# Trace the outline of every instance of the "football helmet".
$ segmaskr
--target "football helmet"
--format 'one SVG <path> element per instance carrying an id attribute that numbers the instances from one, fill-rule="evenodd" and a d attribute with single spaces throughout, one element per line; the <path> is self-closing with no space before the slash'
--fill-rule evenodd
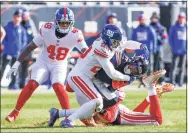
<path id="1" fill-rule="evenodd" d="M 112 24 L 108 24 L 102 29 L 101 33 L 101 37 L 104 43 L 108 45 L 108 47 L 112 50 L 116 49 L 119 45 L 120 46 L 122 39 L 122 34 L 119 28 L 116 26 Z"/>
<path id="2" fill-rule="evenodd" d="M 126 63 L 124 69 L 124 73 L 132 76 L 139 77 L 147 73 L 147 72 L 149 68 L 149 61 L 144 59 L 143 56 L 136 56 L 132 57 L 129 61 L 129 62 Z"/>
<path id="3" fill-rule="evenodd" d="M 57 9 L 55 15 L 55 19 L 54 19 L 56 26 L 57 30 L 61 33 L 68 33 L 73 27 L 75 21 L 74 18 L 74 14 L 72 10 L 68 8 L 59 8 L 61 9 Z"/>

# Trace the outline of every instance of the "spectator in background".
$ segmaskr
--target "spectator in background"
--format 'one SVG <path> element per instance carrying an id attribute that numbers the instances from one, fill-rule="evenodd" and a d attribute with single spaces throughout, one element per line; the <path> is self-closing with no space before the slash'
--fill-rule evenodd
<path id="1" fill-rule="evenodd" d="M 187 46 L 186 33 L 187 29 L 186 28 L 186 16 L 184 12 L 181 12 L 178 17 L 178 19 L 176 23 L 172 26 L 171 27 L 169 33 L 169 41 L 172 51 L 173 56 L 172 59 L 173 63 L 172 61 L 173 66 L 172 64 L 171 82 L 175 85 L 176 85 L 176 74 L 178 79 L 178 81 L 177 82 L 179 86 L 181 86 L 183 85 L 185 69 L 186 59 L 186 44 Z"/>
<path id="2" fill-rule="evenodd" d="M 30 17 L 29 11 L 28 11 L 25 9 L 23 9 L 22 20 L 21 25 L 25 28 L 27 37 L 27 43 L 28 45 L 31 40 L 32 42 L 32 40 L 35 34 L 36 36 L 37 32 L 37 31 L 33 21 Z M 21 72 L 20 70 L 19 75 L 19 87 L 22 88 L 24 87 L 26 82 L 27 82 L 26 79 L 28 75 L 28 69 L 27 71 L 29 64 L 33 63 L 32 62 L 32 58 L 31 53 L 23 62 L 20 67 Z"/>
<path id="3" fill-rule="evenodd" d="M 107 16 L 106 23 L 107 24 L 113 24 L 117 26 L 118 26 L 118 29 L 119 27 L 122 33 L 125 38 L 123 39 L 127 40 L 126 32 L 125 31 L 119 23 L 118 25 L 118 18 L 116 13 L 111 13 L 111 14 Z"/>
<path id="4" fill-rule="evenodd" d="M 4 47 L 3 47 L 2 43 L 5 37 L 6 33 L 3 27 L 0 25 L 1 29 L 0 30 L 1 31 L 0 34 L 1 39 L 0 44 L 0 53 L 1 53 Z"/>
<path id="5" fill-rule="evenodd" d="M 148 48 L 150 55 L 149 59 L 150 63 L 150 69 L 149 73 L 153 72 L 153 53 L 155 52 L 156 46 L 156 35 L 154 30 L 148 25 L 146 25 L 146 18 L 143 14 L 138 17 L 139 24 L 137 28 L 133 29 L 132 36 L 131 35 L 131 40 L 133 40 L 139 42 L 143 44 L 147 44 L 146 45 Z"/>
<path id="6" fill-rule="evenodd" d="M 156 52 L 155 50 L 154 57 L 154 62 L 153 66 L 154 66 L 153 70 L 156 71 L 164 68 L 163 57 L 163 45 L 167 44 L 165 45 L 167 45 L 168 39 L 167 40 L 168 36 L 166 29 L 163 25 L 160 24 L 159 19 L 160 19 L 158 14 L 155 12 L 154 11 L 150 19 L 151 20 L 150 25 L 155 31 L 157 39 Z M 160 78 L 159 82 L 162 83 L 164 81 L 163 78 Z"/>
<path id="7" fill-rule="evenodd" d="M 9 65 L 9 62 L 11 66 L 12 66 L 20 52 L 26 44 L 27 42 L 27 38 L 25 30 L 21 25 L 22 17 L 23 10 L 19 9 L 17 9 L 14 13 L 13 17 L 13 21 L 9 22 L 4 28 L 6 33 L 6 35 L 3 41 L 4 49 L 2 53 L 2 59 L 1 80 L 5 69 L 8 63 Z M 18 87 L 18 85 L 16 83 L 16 77 L 12 75 L 11 82 L 8 87 L 10 89 L 17 89 Z"/>

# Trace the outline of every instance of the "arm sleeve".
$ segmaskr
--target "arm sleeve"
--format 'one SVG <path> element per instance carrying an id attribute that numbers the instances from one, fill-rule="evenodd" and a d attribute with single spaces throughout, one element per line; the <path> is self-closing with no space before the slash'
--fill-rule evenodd
<path id="1" fill-rule="evenodd" d="M 81 31 L 79 29 L 78 33 L 78 37 L 76 47 L 81 53 L 81 50 L 85 48 L 88 49 L 88 47 L 84 39 L 84 37 Z"/>
<path id="2" fill-rule="evenodd" d="M 115 69 L 113 65 L 110 61 L 110 58 L 104 58 L 96 55 L 96 57 L 98 61 L 99 62 L 106 73 L 111 79 L 123 81 L 129 81 L 130 80 L 130 76 L 126 75 L 123 74 L 116 70 Z"/>

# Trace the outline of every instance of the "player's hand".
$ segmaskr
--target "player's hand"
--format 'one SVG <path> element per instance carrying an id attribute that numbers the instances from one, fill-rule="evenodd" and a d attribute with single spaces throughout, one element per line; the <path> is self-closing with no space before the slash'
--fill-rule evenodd
<path id="1" fill-rule="evenodd" d="M 19 61 L 16 61 L 11 68 L 7 74 L 6 77 L 8 80 L 10 78 L 12 74 L 15 76 L 16 76 L 20 63 Z"/>
<path id="2" fill-rule="evenodd" d="M 125 92 L 123 91 L 117 91 L 118 102 L 120 102 L 124 101 L 125 97 Z"/>
<path id="3" fill-rule="evenodd" d="M 132 76 L 130 76 L 130 80 L 126 83 L 129 84 L 131 84 L 135 79 L 136 81 L 136 77 Z"/>

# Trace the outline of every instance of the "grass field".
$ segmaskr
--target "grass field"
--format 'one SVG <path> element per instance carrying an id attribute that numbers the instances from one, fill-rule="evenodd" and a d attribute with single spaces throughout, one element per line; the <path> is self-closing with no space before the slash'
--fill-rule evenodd
<path id="1" fill-rule="evenodd" d="M 21 112 L 17 120 L 13 123 L 9 123 L 4 120 L 5 117 L 14 107 L 18 94 L 1 94 L 1 132 L 186 132 L 186 89 L 183 90 L 176 90 L 170 93 L 166 93 L 160 101 L 163 115 L 163 125 L 157 127 L 155 126 L 119 126 L 97 127 L 85 127 L 77 120 L 77 127 L 69 129 L 59 128 L 59 124 L 62 119 L 56 122 L 55 127 L 51 128 L 47 127 L 47 122 L 49 115 L 48 111 L 50 107 L 55 107 L 60 108 L 56 97 L 54 93 L 46 94 L 41 94 L 35 93 L 25 106 Z M 127 94 L 126 99 L 124 103 L 131 109 L 132 109 L 137 105 L 144 99 L 147 94 L 147 91 L 128 91 Z M 78 105 L 73 94 L 70 94 L 69 97 L 70 97 L 71 107 L 74 108 L 78 107 Z"/>

